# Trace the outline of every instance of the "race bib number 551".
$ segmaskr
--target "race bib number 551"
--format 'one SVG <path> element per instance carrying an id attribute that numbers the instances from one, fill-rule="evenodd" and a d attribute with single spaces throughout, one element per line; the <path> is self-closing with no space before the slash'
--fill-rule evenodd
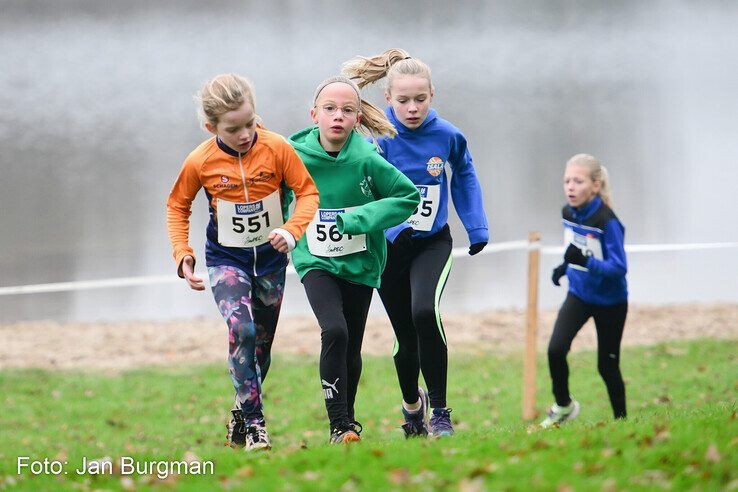
<path id="1" fill-rule="evenodd" d="M 347 255 L 363 251 L 366 251 L 366 234 L 356 235 L 342 234 L 338 231 L 338 227 L 336 223 L 336 216 L 340 213 L 348 212 L 359 207 L 348 207 L 340 209 L 318 209 L 313 220 L 309 225 L 306 232 L 308 248 L 311 253 L 316 256 L 327 257 L 335 257 Z"/>
<path id="2" fill-rule="evenodd" d="M 261 200 L 247 203 L 235 203 L 221 199 L 217 199 L 218 235 L 218 241 L 221 245 L 229 247 L 254 247 L 268 242 L 268 235 L 273 229 L 283 226 L 282 210 L 279 195 L 279 190 L 275 190 L 273 193 Z"/>

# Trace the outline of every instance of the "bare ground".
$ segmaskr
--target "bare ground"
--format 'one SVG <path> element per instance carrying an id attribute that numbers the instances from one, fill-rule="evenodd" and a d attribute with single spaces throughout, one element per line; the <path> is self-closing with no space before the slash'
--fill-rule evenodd
<path id="1" fill-rule="evenodd" d="M 13 368 L 73 369 L 115 371 L 144 366 L 225 361 L 227 347 L 227 330 L 222 320 L 214 318 L 158 322 L 70 323 L 40 321 L 0 325 L 0 369 Z M 623 345 L 643 345 L 705 337 L 738 341 L 738 304 L 696 304 L 652 307 L 630 307 L 623 341 Z M 445 315 L 443 320 L 450 351 L 516 351 L 522 349 L 525 337 L 525 312 L 517 310 L 496 310 L 477 313 Z M 319 328 L 313 316 L 284 317 L 280 320 L 272 353 L 318 354 L 320 346 Z M 385 315 L 369 318 L 362 351 L 367 354 L 390 355 L 394 340 L 391 328 Z M 540 312 L 537 342 L 539 351 L 544 351 L 556 316 L 556 310 Z M 574 341 L 573 350 L 589 349 L 597 346 L 594 328 L 591 320 Z"/>

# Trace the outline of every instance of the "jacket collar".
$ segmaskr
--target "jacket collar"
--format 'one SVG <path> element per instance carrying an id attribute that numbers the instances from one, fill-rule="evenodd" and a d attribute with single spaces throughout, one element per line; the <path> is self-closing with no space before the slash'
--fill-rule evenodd
<path id="1" fill-rule="evenodd" d="M 587 219 L 593 215 L 595 211 L 599 209 L 602 204 L 602 200 L 600 196 L 596 195 L 590 202 L 582 206 L 577 208 L 567 205 L 573 216 L 577 221 L 582 221 Z"/>
<path id="2" fill-rule="evenodd" d="M 234 157 L 240 157 L 238 156 L 246 153 L 240 153 L 226 145 L 216 134 L 216 142 L 219 148 L 224 152 Z M 249 149 L 249 151 L 255 146 L 258 139 L 258 132 L 256 132 L 251 146 Z"/>

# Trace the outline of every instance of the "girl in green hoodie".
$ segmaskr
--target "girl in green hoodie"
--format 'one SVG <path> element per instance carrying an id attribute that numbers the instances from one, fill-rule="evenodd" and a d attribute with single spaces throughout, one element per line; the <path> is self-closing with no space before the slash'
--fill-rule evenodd
<path id="1" fill-rule="evenodd" d="M 320 205 L 312 222 L 292 253 L 293 264 L 304 286 L 309 301 L 321 328 L 320 374 L 330 425 L 330 443 L 346 443 L 360 440 L 361 425 L 354 420 L 354 403 L 361 371 L 361 345 L 373 289 L 379 287 L 386 260 L 386 244 L 384 230 L 404 222 L 419 204 L 419 192 L 410 180 L 378 154 L 374 145 L 364 139 L 356 130 L 361 125 L 375 137 L 379 135 L 394 136 L 395 130 L 380 110 L 361 99 L 358 87 L 347 77 L 328 78 L 317 87 L 310 115 L 315 125 L 298 132 L 289 138 L 314 180 L 320 193 Z"/>

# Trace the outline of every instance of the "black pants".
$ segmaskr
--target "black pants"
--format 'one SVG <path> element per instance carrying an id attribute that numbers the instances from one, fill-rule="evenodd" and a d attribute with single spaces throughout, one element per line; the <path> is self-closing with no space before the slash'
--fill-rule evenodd
<path id="1" fill-rule="evenodd" d="M 452 239 L 447 224 L 442 230 L 432 236 L 412 239 L 410 243 L 397 248 L 388 242 L 388 255 L 379 293 L 393 327 L 396 337 L 394 360 L 404 402 L 412 403 L 418 400 L 418 378 L 421 369 L 426 382 L 431 408 L 446 407 L 446 394 L 448 361 L 446 341 L 439 310 L 440 297 L 449 274 L 451 262 Z"/>
<path id="2" fill-rule="evenodd" d="M 598 343 L 598 370 L 606 385 L 615 418 L 623 418 L 627 415 L 626 410 L 625 389 L 619 366 L 620 348 L 628 307 L 627 303 L 609 306 L 598 306 L 585 303 L 577 297 L 569 293 L 559 311 L 548 349 L 548 358 L 554 396 L 558 405 L 565 406 L 571 402 L 568 386 L 568 377 L 569 373 L 566 358 L 574 338 L 581 328 L 590 317 L 594 317 Z"/>
<path id="3" fill-rule="evenodd" d="M 331 430 L 354 420 L 354 404 L 362 368 L 361 349 L 364 332 L 373 289 L 369 286 L 352 283 L 321 270 L 310 270 L 302 280 L 309 302 L 321 328 L 320 374 Z"/>

